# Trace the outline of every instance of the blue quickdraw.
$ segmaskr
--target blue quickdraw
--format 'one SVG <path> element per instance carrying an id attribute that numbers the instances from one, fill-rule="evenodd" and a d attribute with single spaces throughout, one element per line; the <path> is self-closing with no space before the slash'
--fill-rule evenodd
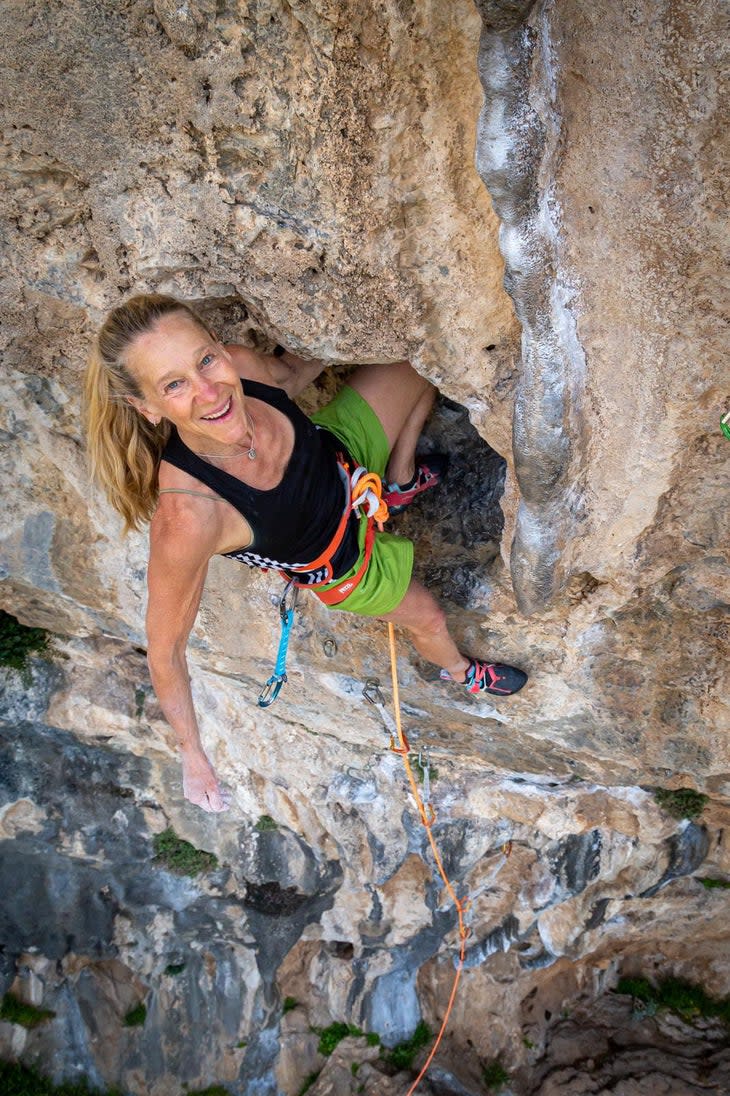
<path id="1" fill-rule="evenodd" d="M 281 634 L 274 672 L 264 685 L 258 698 L 258 706 L 263 707 L 268 707 L 275 701 L 287 680 L 286 663 L 290 633 L 294 620 L 295 610 L 299 589 L 294 579 L 287 583 L 279 603 L 279 610 L 281 622 Z M 291 598 L 288 604 L 288 598 L 291 593 Z"/>

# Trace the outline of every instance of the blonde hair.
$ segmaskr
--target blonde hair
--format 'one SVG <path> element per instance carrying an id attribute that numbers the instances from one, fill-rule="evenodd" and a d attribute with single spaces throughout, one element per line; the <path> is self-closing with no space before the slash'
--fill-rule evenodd
<path id="1" fill-rule="evenodd" d="M 125 534 L 131 529 L 137 530 L 152 518 L 157 502 L 159 489 L 158 474 L 163 451 L 170 435 L 171 425 L 163 419 L 158 426 L 151 425 L 129 402 L 128 397 L 143 398 L 139 383 L 128 367 L 126 356 L 135 339 L 152 330 L 163 316 L 177 312 L 184 313 L 215 338 L 207 325 L 188 305 L 170 296 L 141 293 L 131 298 L 110 313 L 97 335 L 87 368 L 85 384 L 85 404 L 88 451 L 92 475 L 103 488 L 111 504 L 125 519 Z"/>

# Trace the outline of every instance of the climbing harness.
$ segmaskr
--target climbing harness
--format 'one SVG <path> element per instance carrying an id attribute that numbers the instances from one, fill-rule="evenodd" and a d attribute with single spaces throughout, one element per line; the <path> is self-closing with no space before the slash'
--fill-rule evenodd
<path id="1" fill-rule="evenodd" d="M 329 544 L 315 560 L 280 573 L 286 579 L 295 581 L 297 585 L 312 589 L 325 604 L 332 605 L 341 603 L 355 588 L 363 576 L 369 562 L 375 535 L 374 522 L 380 531 L 388 517 L 387 505 L 382 498 L 382 482 L 380 476 L 358 465 L 351 474 L 349 464 L 341 453 L 337 455 L 338 467 L 345 491 L 345 504 L 335 533 Z M 356 512 L 368 522 L 363 563 L 355 575 L 329 591 L 320 589 L 333 581 L 332 561 L 344 538 L 350 516 Z M 310 574 L 320 570 L 324 570 L 324 577 L 315 582 L 309 581 L 299 582 L 297 574 Z"/>
<path id="2" fill-rule="evenodd" d="M 402 727 L 397 670 L 397 662 L 394 625 L 388 621 L 388 630 L 397 743 L 391 739 L 391 749 L 402 756 L 406 773 L 421 821 L 426 831 L 436 866 L 457 912 L 460 944 L 455 976 L 445 1014 L 438 1034 L 422 1069 L 405 1096 L 412 1096 L 428 1070 L 445 1032 L 453 1007 L 464 964 L 468 932 L 466 916 L 471 904 L 469 899 L 459 898 L 445 870 L 441 856 L 432 833 L 432 829 L 436 816 L 435 810 L 430 800 L 430 760 L 427 753 L 425 767 L 419 752 L 419 761 L 424 771 L 424 792 L 421 796 L 409 757 L 410 748 Z"/>
<path id="3" fill-rule="evenodd" d="M 721 418 L 720 423 L 721 429 L 726 438 L 730 439 L 730 410 Z"/>
<path id="4" fill-rule="evenodd" d="M 384 522 L 388 519 L 388 508 L 382 496 L 383 485 L 379 475 L 358 466 L 350 476 L 346 462 L 344 468 L 347 476 L 348 498 L 345 511 L 348 517 L 350 512 L 360 512 L 360 517 L 367 521 L 367 525 L 362 562 L 356 573 L 330 589 L 313 589 L 316 595 L 325 605 L 332 606 L 341 604 L 356 588 L 366 573 L 374 545 L 376 530 L 382 531 Z M 325 585 L 332 580 L 330 566 L 330 578 L 317 586 Z"/>
<path id="5" fill-rule="evenodd" d="M 326 549 L 313 561 L 281 573 L 287 584 L 279 604 L 281 623 L 281 636 L 274 672 L 262 688 L 258 701 L 259 707 L 267 707 L 275 701 L 287 679 L 286 662 L 290 631 L 293 623 L 297 592 L 299 588 L 311 589 L 324 604 L 331 606 L 341 604 L 356 588 L 366 572 L 372 552 L 376 530 L 382 531 L 383 523 L 388 519 L 388 508 L 382 497 L 382 482 L 379 475 L 359 466 L 351 473 L 343 456 L 338 454 L 338 466 L 345 490 L 346 502 L 335 535 Z M 327 590 L 319 589 L 332 582 L 332 561 L 344 537 L 350 516 L 354 511 L 367 521 L 363 560 L 356 574 Z M 313 572 L 324 568 L 326 578 L 316 583 L 300 582 L 296 574 Z M 287 605 L 287 598 L 293 590 L 291 604 Z"/>
<path id="6" fill-rule="evenodd" d="M 286 667 L 286 662 L 290 635 L 293 624 L 299 587 L 292 578 L 287 584 L 279 601 L 279 611 L 281 623 L 281 634 L 274 672 L 264 685 L 258 698 L 258 707 L 268 707 L 275 701 L 287 680 Z"/>

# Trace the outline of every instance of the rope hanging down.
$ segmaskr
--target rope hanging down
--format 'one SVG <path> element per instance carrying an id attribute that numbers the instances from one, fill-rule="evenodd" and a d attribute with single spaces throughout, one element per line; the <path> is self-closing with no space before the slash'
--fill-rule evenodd
<path id="1" fill-rule="evenodd" d="M 405 1096 L 412 1096 L 428 1070 L 445 1032 L 453 1007 L 465 959 L 466 941 L 468 932 L 464 916 L 468 909 L 470 902 L 458 898 L 444 868 L 441 856 L 432 833 L 432 827 L 436 816 L 432 805 L 429 801 L 427 810 L 420 793 L 409 758 L 410 747 L 402 728 L 397 671 L 395 633 L 393 624 L 388 621 L 388 629 L 395 719 L 398 742 L 391 736 L 391 749 L 402 756 L 410 787 L 423 825 L 426 831 L 437 868 L 457 912 L 460 943 L 457 967 L 448 1004 L 439 1032 L 423 1067 Z"/>

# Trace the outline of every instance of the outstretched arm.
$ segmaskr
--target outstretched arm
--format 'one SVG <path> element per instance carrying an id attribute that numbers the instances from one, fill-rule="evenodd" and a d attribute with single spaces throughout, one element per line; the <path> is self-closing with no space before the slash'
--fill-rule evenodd
<path id="1" fill-rule="evenodd" d="M 180 749 L 183 771 L 183 791 L 186 798 L 208 812 L 219 812 L 228 808 L 227 796 L 222 790 L 202 745 L 193 702 L 185 652 L 188 638 L 196 616 L 204 586 L 210 554 L 206 536 L 183 536 L 180 529 L 174 537 L 168 523 L 153 523 L 148 578 L 149 597 L 147 615 L 148 661 L 153 686 L 165 717 L 175 732 Z"/>
<path id="2" fill-rule="evenodd" d="M 265 355 L 267 366 L 275 384 L 284 389 L 292 400 L 301 393 L 307 385 L 316 379 L 325 367 L 325 363 L 319 359 L 307 360 L 287 350 L 278 355 Z"/>
<path id="3" fill-rule="evenodd" d="M 239 374 L 244 380 L 248 378 L 282 388 L 290 398 L 295 398 L 325 369 L 325 363 L 320 359 L 306 359 L 285 350 L 279 355 L 267 354 L 235 344 L 228 344 L 225 348 Z"/>

